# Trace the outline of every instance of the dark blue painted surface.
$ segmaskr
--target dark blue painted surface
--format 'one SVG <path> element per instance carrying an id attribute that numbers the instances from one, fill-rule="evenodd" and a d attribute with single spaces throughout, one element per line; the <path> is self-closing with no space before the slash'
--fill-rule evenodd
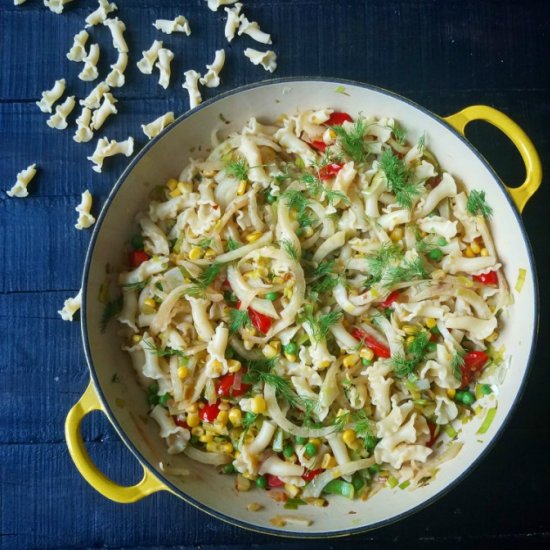
<path id="1" fill-rule="evenodd" d="M 6 1 L 0 12 L 0 188 L 10 188 L 18 171 L 35 161 L 41 166 L 27 199 L 17 200 L 0 193 L 0 330 L 4 345 L 0 357 L 0 548 L 234 547 L 249 544 L 278 548 L 319 547 L 319 543 L 301 544 L 248 533 L 212 519 L 164 493 L 130 506 L 115 505 L 94 492 L 81 478 L 69 459 L 63 439 L 63 420 L 87 383 L 78 325 L 62 322 L 56 313 L 65 298 L 78 290 L 89 233 L 74 230 L 76 205 L 85 187 L 94 193 L 96 212 L 125 164 L 125 159 L 107 159 L 103 175 L 93 173 L 86 158 L 93 150 L 96 141 L 81 145 L 72 142 L 72 130 L 61 132 L 49 129 L 34 102 L 55 78 L 67 77 L 69 91 L 81 98 L 94 85 L 77 80 L 79 67 L 64 58 L 94 1 L 76 0 L 60 15 L 51 14 L 39 0 L 30 0 L 18 9 Z M 472 103 L 488 103 L 510 114 L 534 140 L 548 168 L 550 110 L 548 62 L 550 7 L 547 2 L 398 1 L 250 0 L 246 12 L 272 34 L 280 65 L 274 76 L 319 75 L 363 80 L 399 92 L 440 114 L 448 114 Z M 541 339 L 525 396 L 507 430 L 487 459 L 462 485 L 428 509 L 396 525 L 352 539 L 357 544 L 377 547 L 434 542 L 444 545 L 461 540 L 480 545 L 548 540 L 550 529 L 546 496 L 550 487 L 547 401 L 549 346 Z M 126 22 L 131 55 L 125 88 L 115 90 L 120 114 L 110 119 L 99 134 L 120 139 L 132 134 L 141 146 L 145 141 L 139 126 L 172 108 L 178 114 L 187 108 L 187 96 L 181 85 L 183 71 L 192 68 L 201 71 L 218 47 L 225 47 L 229 57 L 220 88 L 206 91 L 205 97 L 269 76 L 242 57 L 243 48 L 254 45 L 248 38 L 225 44 L 222 14 L 208 11 L 203 0 L 119 0 L 119 17 Z M 171 87 L 165 92 L 152 77 L 139 74 L 134 63 L 158 34 L 150 24 L 158 17 L 172 17 L 181 12 L 189 18 L 193 32 L 190 38 L 179 35 L 161 37 L 176 54 Z M 140 473 L 129 453 L 100 414 L 85 420 L 85 437 L 93 457 L 104 470 L 121 482 L 136 482 Z M 549 189 L 545 185 L 523 214 L 539 266 L 542 306 L 541 334 L 545 334 L 548 272 L 547 246 Z M 505 182 L 519 182 L 523 174 L 519 158 L 505 138 L 480 124 L 474 124 L 469 136 L 495 166 Z M 94 28 L 91 35 L 102 45 L 102 74 L 116 58 L 107 29 Z"/>

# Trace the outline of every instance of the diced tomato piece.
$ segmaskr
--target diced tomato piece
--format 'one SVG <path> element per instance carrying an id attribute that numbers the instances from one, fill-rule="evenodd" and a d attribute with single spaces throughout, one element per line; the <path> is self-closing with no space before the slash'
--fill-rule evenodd
<path id="1" fill-rule="evenodd" d="M 242 378 L 246 373 L 246 369 L 242 368 L 238 373 L 230 373 L 221 377 L 216 384 L 216 391 L 218 396 L 223 397 L 237 397 L 246 393 L 250 388 L 250 384 L 246 384 L 241 381 L 239 389 L 235 388 L 235 382 L 237 374 Z"/>
<path id="2" fill-rule="evenodd" d="M 384 301 L 379 304 L 381 307 L 386 308 L 390 307 L 394 302 L 396 302 L 400 294 L 401 293 L 397 290 L 396 290 L 389 294 L 389 295 Z"/>
<path id="3" fill-rule="evenodd" d="M 321 167 L 319 171 L 319 177 L 321 180 L 325 180 L 334 178 L 339 172 L 343 167 L 343 164 L 337 163 L 330 163 Z"/>
<path id="4" fill-rule="evenodd" d="M 232 290 L 232 288 L 228 280 L 229 279 L 224 279 L 224 281 L 222 283 L 221 288 L 224 290 Z"/>
<path id="5" fill-rule="evenodd" d="M 199 410 L 199 417 L 203 422 L 207 422 L 211 423 L 215 421 L 220 411 L 218 403 L 212 404 L 206 404 L 203 408 Z"/>
<path id="6" fill-rule="evenodd" d="M 427 423 L 429 430 L 430 434 L 430 438 L 426 445 L 431 448 L 433 446 L 437 439 L 440 433 L 436 433 L 437 429 L 437 425 L 434 423 L 428 420 Z"/>
<path id="7" fill-rule="evenodd" d="M 496 272 L 497 271 L 489 271 L 488 273 L 479 275 L 474 275 L 473 278 L 474 281 L 487 285 L 498 285 L 498 276 Z"/>
<path id="8" fill-rule="evenodd" d="M 309 143 L 313 148 L 321 152 L 325 152 L 327 145 L 321 140 L 314 140 Z"/>
<path id="9" fill-rule="evenodd" d="M 331 126 L 338 126 L 342 125 L 345 121 L 354 122 L 352 118 L 348 113 L 342 112 L 333 112 L 325 123 L 326 125 Z"/>
<path id="10" fill-rule="evenodd" d="M 248 313 L 251 321 L 254 327 L 263 334 L 267 334 L 272 324 L 272 319 L 269 317 L 257 311 L 250 307 L 248 307 Z"/>
<path id="11" fill-rule="evenodd" d="M 147 253 L 142 250 L 135 250 L 130 252 L 129 259 L 131 267 L 137 268 L 144 262 L 150 259 L 150 257 Z"/>
<path id="12" fill-rule="evenodd" d="M 464 357 L 464 362 L 461 367 L 462 375 L 462 386 L 468 386 L 480 373 L 485 365 L 490 359 L 487 353 L 483 351 L 469 351 Z"/>
<path id="13" fill-rule="evenodd" d="M 353 337 L 364 342 L 374 353 L 377 357 L 384 358 L 390 358 L 391 354 L 390 349 L 384 344 L 380 342 L 363 330 L 357 327 L 352 329 L 351 334 Z"/>
<path id="14" fill-rule="evenodd" d="M 182 419 L 178 416 L 174 416 L 174 421 L 177 426 L 187 429 L 189 429 L 189 424 L 188 426 L 187 421 Z"/>
<path id="15" fill-rule="evenodd" d="M 310 481 L 320 474 L 325 470 L 322 469 L 316 469 L 312 470 L 308 470 L 302 475 L 302 479 L 306 481 Z"/>
<path id="16" fill-rule="evenodd" d="M 284 482 L 278 477 L 269 473 L 265 475 L 265 476 L 267 480 L 268 487 L 271 488 L 275 488 L 280 487 L 284 485 Z"/>

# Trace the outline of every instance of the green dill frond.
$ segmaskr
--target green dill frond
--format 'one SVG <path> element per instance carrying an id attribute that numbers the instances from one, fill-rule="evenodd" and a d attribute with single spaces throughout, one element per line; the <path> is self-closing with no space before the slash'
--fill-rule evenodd
<path id="1" fill-rule="evenodd" d="M 393 263 L 402 258 L 403 252 L 398 244 L 391 243 L 384 243 L 379 249 L 374 252 L 367 255 L 366 257 L 369 276 L 366 283 L 370 285 L 380 281 L 382 278 L 385 272 Z"/>
<path id="2" fill-rule="evenodd" d="M 486 218 L 490 216 L 493 211 L 486 201 L 485 192 L 473 189 L 472 189 L 469 194 L 467 201 L 466 208 L 470 214 L 474 216 L 481 215 Z"/>
<path id="3" fill-rule="evenodd" d="M 198 246 L 203 249 L 209 248 L 212 244 L 213 240 L 213 238 L 206 238 L 199 241 Z"/>
<path id="4" fill-rule="evenodd" d="M 291 241 L 287 240 L 281 240 L 280 243 L 280 248 L 284 250 L 287 254 L 289 256 L 294 260 L 299 262 L 299 258 L 298 253 L 296 248 L 292 243 Z"/>
<path id="5" fill-rule="evenodd" d="M 115 299 L 108 301 L 105 305 L 100 320 L 100 328 L 102 333 L 105 332 L 107 326 L 111 318 L 119 314 L 122 310 L 123 300 L 121 296 Z"/>
<path id="6" fill-rule="evenodd" d="M 405 145 L 408 133 L 406 129 L 401 126 L 396 120 L 392 126 L 387 126 L 391 129 L 394 136 L 399 145 Z"/>
<path id="7" fill-rule="evenodd" d="M 415 358 L 407 358 L 402 355 L 397 355 L 392 358 L 392 365 L 395 375 L 401 378 L 415 372 L 418 362 Z"/>
<path id="8" fill-rule="evenodd" d="M 334 259 L 326 261 L 326 260 L 321 261 L 312 273 L 312 278 L 319 278 L 334 273 L 336 261 Z"/>
<path id="9" fill-rule="evenodd" d="M 405 356 L 401 355 L 395 356 L 392 359 L 392 364 L 394 372 L 398 377 L 404 377 L 415 373 L 416 368 L 425 357 L 430 343 L 430 334 L 426 331 L 422 330 L 415 334 L 413 340 L 407 345 L 406 350 L 407 352 Z"/>
<path id="10" fill-rule="evenodd" d="M 415 198 L 420 196 L 423 190 L 423 181 L 415 181 L 414 174 L 397 155 L 394 155 L 392 151 L 388 149 L 382 155 L 379 160 L 380 167 L 386 175 L 389 190 L 395 195 L 396 201 L 401 207 L 411 209 Z"/>
<path id="11" fill-rule="evenodd" d="M 465 351 L 456 351 L 451 360 L 451 365 L 453 374 L 456 379 L 460 381 L 462 380 L 462 372 L 461 368 L 464 364 L 464 359 Z"/>
<path id="12" fill-rule="evenodd" d="M 247 162 L 243 159 L 239 159 L 231 161 L 226 164 L 225 169 L 226 173 L 231 176 L 238 180 L 248 180 L 248 175 L 249 167 Z"/>
<path id="13" fill-rule="evenodd" d="M 259 378 L 266 384 L 272 386 L 275 390 L 277 395 L 287 401 L 288 404 L 292 407 L 298 407 L 303 408 L 303 400 L 298 396 L 289 380 L 278 375 L 268 372 L 259 372 Z"/>
<path id="14" fill-rule="evenodd" d="M 422 258 L 415 258 L 404 262 L 400 265 L 389 267 L 385 272 L 382 279 L 384 287 L 390 287 L 398 283 L 409 281 L 416 279 L 423 279 L 427 278 L 427 273 L 424 268 Z"/>
<path id="15" fill-rule="evenodd" d="M 256 421 L 259 415 L 252 413 L 245 415 L 242 420 L 242 424 L 241 424 L 244 430 L 247 431 Z"/>
<path id="16" fill-rule="evenodd" d="M 205 268 L 198 277 L 192 279 L 194 285 L 193 285 L 185 290 L 185 294 L 194 297 L 199 297 L 204 296 L 206 290 L 214 281 L 219 274 L 223 265 L 222 263 L 214 262 L 214 263 Z"/>
<path id="17" fill-rule="evenodd" d="M 149 284 L 149 280 L 144 280 L 146 281 L 142 281 L 131 283 L 129 283 L 122 285 L 122 287 L 131 290 L 141 291 Z"/>
<path id="18" fill-rule="evenodd" d="M 343 316 L 343 312 L 340 310 L 336 310 L 328 313 L 319 317 L 318 324 L 318 340 L 322 340 L 325 339 L 329 332 L 331 326 L 337 323 L 341 320 Z"/>
<path id="19" fill-rule="evenodd" d="M 182 358 L 186 357 L 183 351 L 174 349 L 168 346 L 164 347 L 158 346 L 154 344 L 151 340 L 145 340 L 145 346 L 148 351 L 150 351 L 155 355 L 161 357 L 165 357 L 176 356 Z"/>
<path id="20" fill-rule="evenodd" d="M 229 238 L 226 244 L 226 250 L 228 251 L 232 251 L 237 249 L 241 246 L 238 242 L 231 238 Z"/>
<path id="21" fill-rule="evenodd" d="M 350 202 L 349 198 L 342 192 L 338 190 L 332 190 L 325 186 L 323 188 L 328 204 L 332 206 L 336 202 L 340 201 L 348 205 Z"/>
<path id="22" fill-rule="evenodd" d="M 430 342 L 430 335 L 427 331 L 421 330 L 414 335 L 412 341 L 407 346 L 407 353 L 414 357 L 420 361 L 423 359 L 426 354 L 428 346 Z"/>
<path id="23" fill-rule="evenodd" d="M 284 201 L 288 207 L 296 210 L 300 212 L 304 210 L 308 206 L 309 202 L 302 192 L 295 189 L 288 189 L 280 196 Z"/>
<path id="24" fill-rule="evenodd" d="M 251 321 L 247 310 L 240 310 L 233 308 L 231 308 L 229 313 L 230 315 L 229 329 L 230 333 L 236 333 L 241 329 L 247 327 L 251 325 Z"/>
<path id="25" fill-rule="evenodd" d="M 345 153 L 353 160 L 358 163 L 365 161 L 369 153 L 367 146 L 368 145 L 364 138 L 366 127 L 365 123 L 363 119 L 358 119 L 351 130 L 347 131 L 341 126 L 332 126 L 331 129 L 336 133 L 338 142 Z"/>
<path id="26" fill-rule="evenodd" d="M 423 133 L 418 140 L 416 146 L 421 156 L 422 154 L 423 156 L 425 148 L 426 144 L 426 135 L 427 134 Z"/>

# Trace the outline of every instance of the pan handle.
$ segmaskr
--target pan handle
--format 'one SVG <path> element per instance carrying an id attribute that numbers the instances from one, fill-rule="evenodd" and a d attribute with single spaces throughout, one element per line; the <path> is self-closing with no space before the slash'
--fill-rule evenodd
<path id="1" fill-rule="evenodd" d="M 480 120 L 488 122 L 503 132 L 512 142 L 519 151 L 526 168 L 526 179 L 520 187 L 511 187 L 505 186 L 519 211 L 522 212 L 527 202 L 540 186 L 542 179 L 542 170 L 539 156 L 531 140 L 521 128 L 510 118 L 505 114 L 491 107 L 483 105 L 473 105 L 465 108 L 457 113 L 444 118 L 445 121 L 463 135 L 466 127 L 471 121 Z"/>
<path id="2" fill-rule="evenodd" d="M 168 489 L 149 470 L 144 467 L 144 475 L 141 481 L 133 486 L 123 486 L 119 485 L 100 472 L 90 457 L 86 449 L 81 435 L 80 426 L 82 421 L 86 415 L 95 410 L 104 411 L 91 381 L 84 393 L 77 403 L 72 407 L 67 416 L 65 424 L 65 437 L 70 455 L 80 473 L 89 484 L 100 493 L 107 498 L 118 503 L 133 503 L 153 493 Z"/>

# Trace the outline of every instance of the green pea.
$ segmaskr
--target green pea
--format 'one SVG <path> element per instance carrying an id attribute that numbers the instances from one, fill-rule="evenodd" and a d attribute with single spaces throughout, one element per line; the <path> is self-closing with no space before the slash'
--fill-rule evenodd
<path id="1" fill-rule="evenodd" d="M 362 478 L 358 476 L 354 476 L 352 480 L 352 484 L 356 492 L 363 488 L 365 484 L 365 482 Z"/>
<path id="2" fill-rule="evenodd" d="M 283 454 L 285 458 L 291 458 L 294 454 L 294 449 L 292 445 L 286 445 L 283 449 Z"/>
<path id="3" fill-rule="evenodd" d="M 269 204 L 273 204 L 277 199 L 277 197 L 271 194 L 268 194 L 266 199 Z"/>
<path id="4" fill-rule="evenodd" d="M 255 482 L 257 487 L 261 489 L 265 489 L 267 486 L 267 478 L 263 476 L 258 476 L 260 477 L 257 477 Z"/>
<path id="5" fill-rule="evenodd" d="M 462 397 L 462 403 L 467 406 L 471 406 L 475 401 L 475 397 L 473 393 L 469 391 L 464 391 Z"/>
<path id="6" fill-rule="evenodd" d="M 266 299 L 273 302 L 274 301 L 278 298 L 278 294 L 275 292 L 270 292 L 265 295 L 265 297 Z"/>
<path id="7" fill-rule="evenodd" d="M 378 464 L 373 464 L 372 466 L 368 468 L 369 473 L 372 475 L 374 475 L 380 472 L 381 470 L 381 466 Z"/>
<path id="8" fill-rule="evenodd" d="M 285 353 L 292 355 L 296 354 L 298 350 L 297 344 L 293 342 L 290 342 L 290 343 L 284 346 L 283 348 Z"/>
<path id="9" fill-rule="evenodd" d="M 443 237 L 439 237 L 437 244 L 440 246 L 446 246 L 448 244 L 447 240 Z"/>
<path id="10" fill-rule="evenodd" d="M 308 438 L 307 437 L 297 436 L 296 439 L 296 443 L 300 445 L 303 445 L 307 443 L 308 442 Z"/>
<path id="11" fill-rule="evenodd" d="M 439 261 L 441 260 L 443 256 L 443 252 L 438 248 L 431 250 L 428 254 L 429 258 L 435 261 Z"/>
<path id="12" fill-rule="evenodd" d="M 162 406 L 166 406 L 169 400 L 173 398 L 172 397 L 170 393 L 168 393 L 161 395 L 158 399 L 158 404 Z"/>
<path id="13" fill-rule="evenodd" d="M 429 342 L 427 345 L 427 350 L 430 352 L 432 352 L 436 350 L 437 348 L 437 344 L 434 342 Z"/>
<path id="14" fill-rule="evenodd" d="M 144 241 L 142 236 L 138 234 L 137 234 L 132 237 L 130 242 L 133 249 L 136 250 L 143 250 L 144 246 Z"/>
<path id="15" fill-rule="evenodd" d="M 318 448 L 316 444 L 314 443 L 307 443 L 305 446 L 305 453 L 307 457 L 311 457 L 315 456 L 318 452 Z"/>
<path id="16" fill-rule="evenodd" d="M 362 365 L 364 366 L 368 366 L 372 365 L 372 360 L 370 360 L 366 358 L 361 358 Z"/>
<path id="17" fill-rule="evenodd" d="M 489 384 L 482 384 L 480 390 L 481 388 L 481 393 L 484 395 L 488 395 L 492 393 L 492 390 Z"/>
<path id="18" fill-rule="evenodd" d="M 459 402 L 462 402 L 463 398 L 465 392 L 461 390 L 457 390 L 455 394 L 455 400 Z"/>
<path id="19" fill-rule="evenodd" d="M 224 467 L 222 469 L 223 474 L 224 474 L 228 475 L 233 474 L 236 472 L 235 468 L 232 463 L 231 463 L 224 465 Z"/>

